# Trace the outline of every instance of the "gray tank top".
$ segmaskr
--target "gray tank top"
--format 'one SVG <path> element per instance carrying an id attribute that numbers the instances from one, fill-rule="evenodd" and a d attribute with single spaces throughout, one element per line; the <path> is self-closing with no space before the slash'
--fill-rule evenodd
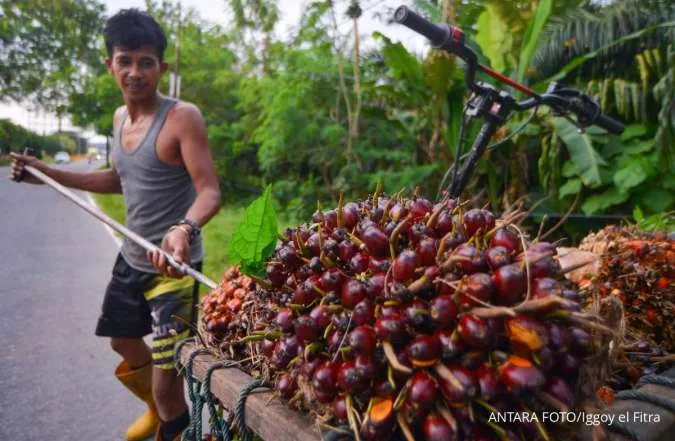
<path id="1" fill-rule="evenodd" d="M 128 228 L 158 246 L 169 228 L 185 217 L 186 213 L 196 198 L 196 191 L 189 174 L 183 165 L 178 166 L 162 162 L 158 157 L 156 151 L 157 138 L 171 108 L 178 100 L 163 97 L 153 121 L 144 138 L 134 151 L 127 152 L 121 148 L 122 127 L 128 115 L 125 107 L 120 125 L 113 135 L 112 157 L 119 176 L 127 210 L 126 222 Z M 138 270 L 153 273 L 158 273 L 146 256 L 146 250 L 125 238 L 121 250 L 122 255 L 130 266 Z M 203 260 L 203 250 L 200 235 L 191 246 L 191 261 L 195 263 Z"/>

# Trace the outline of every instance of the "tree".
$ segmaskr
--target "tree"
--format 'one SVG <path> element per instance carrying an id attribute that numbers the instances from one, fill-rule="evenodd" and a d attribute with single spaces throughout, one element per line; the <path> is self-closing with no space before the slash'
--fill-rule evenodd
<path id="1" fill-rule="evenodd" d="M 65 0 L 56 2 L 49 0 L 25 0 L 18 2 L 11 0 L 0 0 L 0 101 L 9 99 L 20 101 L 29 99 L 45 110 L 54 111 L 60 117 L 65 115 L 67 98 L 71 92 L 76 91 L 85 72 L 84 66 L 91 65 L 98 56 L 97 39 L 91 37 L 100 35 L 103 23 L 104 5 L 94 0 Z"/>

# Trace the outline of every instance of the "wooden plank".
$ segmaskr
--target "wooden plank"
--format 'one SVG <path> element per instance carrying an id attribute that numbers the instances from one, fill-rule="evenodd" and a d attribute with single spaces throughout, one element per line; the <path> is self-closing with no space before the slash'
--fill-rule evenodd
<path id="1" fill-rule="evenodd" d="M 266 441 L 316 441 L 321 440 L 320 432 L 308 416 L 304 415 L 289 408 L 276 399 L 270 400 L 272 393 L 269 389 L 265 392 L 254 392 L 248 396 L 246 403 L 246 422 L 248 427 Z M 214 370 L 211 381 L 211 389 L 214 394 L 228 410 L 234 410 L 238 396 L 240 391 L 254 379 L 250 375 L 236 368 Z M 207 354 L 200 354 L 195 357 L 192 367 L 193 376 L 202 382 L 205 378 L 208 368 L 214 363 L 218 361 L 214 356 Z M 184 365 L 188 362 L 189 356 L 196 346 L 192 343 L 188 343 L 183 346 L 180 354 L 181 360 Z"/>

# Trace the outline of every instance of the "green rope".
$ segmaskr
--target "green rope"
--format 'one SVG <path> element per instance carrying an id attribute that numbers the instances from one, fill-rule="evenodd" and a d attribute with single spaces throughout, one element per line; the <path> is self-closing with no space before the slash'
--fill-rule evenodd
<path id="1" fill-rule="evenodd" d="M 267 387 L 264 381 L 260 379 L 254 379 L 241 390 L 236 403 L 235 412 L 235 419 L 239 432 L 241 441 L 252 441 L 252 436 L 251 431 L 246 427 L 245 412 L 246 401 L 249 394 L 254 390 L 261 387 Z"/>
<path id="2" fill-rule="evenodd" d="M 350 441 L 354 440 L 354 436 L 352 431 L 350 427 L 346 425 L 342 425 L 337 427 L 322 434 L 322 441 Z"/>
<path id="3" fill-rule="evenodd" d="M 228 360 L 215 363 L 210 366 L 206 373 L 204 384 L 207 407 L 210 413 L 211 423 L 213 429 L 212 434 L 216 439 L 218 441 L 231 441 L 232 437 L 231 430 L 232 418 L 229 414 L 227 419 L 221 418 L 218 416 L 213 393 L 211 391 L 211 382 L 213 373 L 217 370 L 220 369 L 236 367 L 237 363 Z"/>

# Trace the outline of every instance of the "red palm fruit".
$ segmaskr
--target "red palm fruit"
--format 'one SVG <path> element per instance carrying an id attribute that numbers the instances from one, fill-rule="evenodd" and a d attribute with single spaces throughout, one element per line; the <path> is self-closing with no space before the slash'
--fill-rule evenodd
<path id="1" fill-rule="evenodd" d="M 489 265 L 491 269 L 495 270 L 511 263 L 512 259 L 511 255 L 508 249 L 500 245 L 489 248 L 486 253 L 486 257 Z"/>
<path id="2" fill-rule="evenodd" d="M 287 400 L 293 397 L 293 396 L 297 390 L 297 383 L 295 379 L 291 373 L 285 373 L 278 377 L 275 385 L 275 389 L 279 394 L 281 398 Z"/>
<path id="3" fill-rule="evenodd" d="M 287 277 L 283 270 L 283 267 L 279 264 L 268 264 L 266 267 L 266 271 L 267 279 L 269 280 L 273 287 L 282 287 Z"/>
<path id="4" fill-rule="evenodd" d="M 311 284 L 306 281 L 305 282 L 297 286 L 293 293 L 291 303 L 304 306 L 309 306 L 318 296 L 317 292 L 311 288 Z"/>
<path id="5" fill-rule="evenodd" d="M 284 246 L 279 250 L 278 255 L 280 260 L 284 266 L 288 271 L 294 271 L 301 265 L 302 261 L 299 256 L 293 248 L 289 246 Z"/>
<path id="6" fill-rule="evenodd" d="M 443 277 L 443 281 L 437 280 L 435 284 L 437 293 L 439 295 L 453 295 L 456 290 L 453 286 L 445 282 L 453 282 L 459 280 L 458 276 L 453 273 L 446 273 Z"/>
<path id="7" fill-rule="evenodd" d="M 497 246 L 501 246 L 505 248 L 512 254 L 520 251 L 521 247 L 521 242 L 520 237 L 517 231 L 510 227 L 506 226 L 507 227 L 502 227 L 496 230 L 490 241 L 490 246 L 493 247 Z"/>
<path id="8" fill-rule="evenodd" d="M 388 379 L 384 379 L 379 381 L 374 384 L 374 396 L 381 398 L 395 398 L 398 393 L 398 391 L 391 383 Z"/>
<path id="9" fill-rule="evenodd" d="M 545 378 L 541 371 L 529 360 L 512 354 L 504 363 L 500 365 L 498 369 L 499 375 L 499 381 L 507 390 L 516 395 L 520 395 L 527 392 L 530 392 L 541 387 L 545 382 Z"/>
<path id="10" fill-rule="evenodd" d="M 458 312 L 458 306 L 450 295 L 439 295 L 430 301 L 429 307 L 431 318 L 438 329 L 449 329 L 454 325 Z"/>
<path id="11" fill-rule="evenodd" d="M 342 363 L 338 369 L 337 379 L 338 383 L 342 390 L 349 394 L 358 393 L 367 386 L 367 382 L 363 377 L 356 367 L 353 361 L 347 361 Z"/>
<path id="12" fill-rule="evenodd" d="M 454 266 L 464 273 L 469 274 L 486 271 L 487 269 L 487 261 L 485 257 L 485 253 L 481 250 L 471 245 L 464 243 L 453 250 L 451 257 L 453 258 Z"/>
<path id="13" fill-rule="evenodd" d="M 568 384 L 561 378 L 556 376 L 551 376 L 546 382 L 542 388 L 542 391 L 552 396 L 568 406 L 572 406 L 574 399 L 574 394 L 572 390 Z"/>
<path id="14" fill-rule="evenodd" d="M 389 252 L 389 242 L 388 238 L 380 228 L 375 225 L 367 228 L 364 232 L 361 238 L 370 254 L 380 258 L 387 257 Z"/>
<path id="15" fill-rule="evenodd" d="M 281 349 L 281 344 L 276 345 L 270 358 L 271 364 L 277 369 L 281 370 L 285 368 L 293 357 L 290 356 Z"/>
<path id="16" fill-rule="evenodd" d="M 358 280 L 354 279 L 349 279 L 342 285 L 341 292 L 341 300 L 342 306 L 348 309 L 352 309 L 362 300 L 366 297 L 366 289 L 364 283 Z"/>
<path id="17" fill-rule="evenodd" d="M 294 324 L 295 335 L 297 336 L 301 343 L 311 342 L 315 340 L 320 336 L 321 330 L 316 324 L 314 320 L 308 315 L 304 315 L 297 318 Z"/>
<path id="18" fill-rule="evenodd" d="M 333 353 L 338 350 L 343 339 L 344 333 L 343 331 L 337 329 L 333 329 L 328 335 L 326 341 L 327 347 L 328 345 L 329 352 Z"/>
<path id="19" fill-rule="evenodd" d="M 360 435 L 366 440 L 371 441 L 387 439 L 391 438 L 393 432 L 397 426 L 396 422 L 395 413 L 393 406 L 393 399 L 384 399 L 376 398 L 369 407 L 367 417 L 363 419 L 362 425 L 360 429 Z"/>
<path id="20" fill-rule="evenodd" d="M 531 290 L 534 297 L 537 298 L 543 298 L 551 295 L 562 296 L 562 285 L 556 280 L 547 276 L 542 278 L 537 278 L 533 279 Z"/>
<path id="21" fill-rule="evenodd" d="M 332 291 L 339 291 L 344 280 L 345 276 L 339 268 L 336 267 L 325 270 L 322 274 L 318 283 L 320 289 L 327 292 Z"/>
<path id="22" fill-rule="evenodd" d="M 495 220 L 493 214 L 487 210 L 481 209 L 471 209 L 464 214 L 462 218 L 462 224 L 467 237 L 471 237 L 478 233 L 486 233 L 495 227 Z"/>
<path id="23" fill-rule="evenodd" d="M 537 356 L 538 360 L 538 365 L 541 370 L 544 374 L 548 374 L 552 371 L 555 360 L 555 356 L 552 350 L 547 346 L 541 348 Z"/>
<path id="24" fill-rule="evenodd" d="M 364 272 L 368 269 L 370 260 L 369 256 L 367 252 L 359 252 L 354 255 L 350 260 L 349 265 L 350 270 L 355 274 L 359 274 Z"/>
<path id="25" fill-rule="evenodd" d="M 313 319 L 315 324 L 318 328 L 322 330 L 326 328 L 330 324 L 331 320 L 331 314 L 326 306 L 320 305 L 316 305 L 312 310 L 309 315 Z"/>
<path id="26" fill-rule="evenodd" d="M 417 371 L 410 380 L 407 395 L 407 400 L 413 407 L 426 410 L 430 410 L 434 405 L 436 401 L 438 393 L 438 383 L 433 377 L 424 371 Z"/>
<path id="27" fill-rule="evenodd" d="M 357 223 L 359 219 L 359 205 L 353 202 L 350 202 L 344 205 L 343 210 L 344 226 L 351 231 Z"/>
<path id="28" fill-rule="evenodd" d="M 562 292 L 562 297 L 566 299 L 577 303 L 581 303 L 583 299 L 580 293 L 572 289 L 563 289 Z"/>
<path id="29" fill-rule="evenodd" d="M 378 258 L 371 256 L 369 260 L 368 270 L 372 273 L 383 273 L 383 274 L 387 272 L 391 266 L 391 261 L 387 258 Z"/>
<path id="30" fill-rule="evenodd" d="M 439 344 L 441 359 L 446 362 L 454 361 L 465 349 L 465 345 L 456 331 L 454 333 L 448 330 L 437 330 L 434 335 Z"/>
<path id="31" fill-rule="evenodd" d="M 427 416 L 424 421 L 423 429 L 425 441 L 454 441 L 458 439 L 458 435 L 443 417 L 432 413 Z"/>
<path id="32" fill-rule="evenodd" d="M 556 278 L 560 273 L 560 264 L 550 256 L 543 256 L 538 253 L 532 253 L 528 250 L 526 255 L 529 260 L 530 272 L 530 277 L 531 279 L 547 277 Z M 522 254 L 518 256 L 517 260 L 523 262 L 522 265 L 525 269 L 525 265 L 524 261 L 525 257 Z"/>
<path id="33" fill-rule="evenodd" d="M 346 423 L 348 420 L 348 413 L 346 400 L 346 396 L 343 394 L 336 396 L 332 403 L 332 414 L 335 419 L 337 423 Z"/>
<path id="34" fill-rule="evenodd" d="M 349 233 L 346 228 L 342 227 L 342 228 L 338 227 L 333 229 L 331 235 L 330 233 L 330 237 L 338 243 L 338 256 L 339 254 L 339 244 L 348 238 L 348 233 Z"/>
<path id="35" fill-rule="evenodd" d="M 570 335 L 569 330 L 565 327 L 552 323 L 548 325 L 549 343 L 549 348 L 556 354 L 565 353 L 569 351 L 570 345 Z"/>
<path id="36" fill-rule="evenodd" d="M 357 354 L 370 355 L 374 352 L 377 344 L 377 338 L 374 328 L 368 325 L 361 325 L 352 330 L 349 336 L 349 344 L 354 352 Z"/>
<path id="37" fill-rule="evenodd" d="M 409 325 L 413 327 L 417 331 L 426 333 L 432 331 L 432 324 L 428 306 L 422 299 L 414 299 L 404 309 L 406 318 Z"/>
<path id="38" fill-rule="evenodd" d="M 576 355 L 584 356 L 589 354 L 592 350 L 592 340 L 590 335 L 583 329 L 577 327 L 573 327 L 569 330 L 570 332 L 571 348 L 572 352 Z"/>
<path id="39" fill-rule="evenodd" d="M 408 209 L 404 207 L 404 205 L 400 203 L 395 203 L 391 208 L 389 212 L 389 218 L 396 222 L 406 217 L 408 213 Z"/>
<path id="40" fill-rule="evenodd" d="M 473 371 L 479 387 L 479 394 L 480 398 L 490 401 L 501 393 L 501 388 L 495 370 L 487 364 L 483 363 L 478 368 Z"/>
<path id="41" fill-rule="evenodd" d="M 366 282 L 366 293 L 367 297 L 374 301 L 377 298 L 383 293 L 386 276 L 386 273 L 376 273 L 369 278 Z"/>
<path id="42" fill-rule="evenodd" d="M 338 241 L 332 238 L 324 239 L 323 246 L 322 250 L 325 256 L 329 257 L 331 259 L 336 259 L 339 255 L 339 245 Z"/>
<path id="43" fill-rule="evenodd" d="M 495 303 L 506 306 L 514 305 L 523 299 L 527 284 L 525 272 L 518 264 L 510 264 L 501 267 L 496 270 L 492 277 L 496 292 L 495 297 Z"/>
<path id="44" fill-rule="evenodd" d="M 260 349 L 264 356 L 269 358 L 272 354 L 275 348 L 276 348 L 277 342 L 272 340 L 265 339 L 260 342 Z"/>
<path id="45" fill-rule="evenodd" d="M 352 321 L 356 326 L 363 325 L 369 325 L 374 323 L 375 319 L 374 315 L 375 309 L 374 302 L 368 298 L 365 298 L 355 306 L 352 312 Z"/>
<path id="46" fill-rule="evenodd" d="M 324 213 L 324 227 L 329 230 L 331 230 L 337 227 L 337 212 L 334 210 L 329 210 L 325 212 Z"/>
<path id="47" fill-rule="evenodd" d="M 390 316 L 395 314 L 398 315 L 404 315 L 405 313 L 405 309 L 400 306 L 396 304 L 393 304 L 389 305 L 382 305 L 379 312 L 379 316 L 381 317 L 385 317 Z"/>
<path id="48" fill-rule="evenodd" d="M 405 325 L 405 321 L 398 313 L 393 313 L 387 316 L 381 316 L 376 320 L 375 328 L 378 339 L 385 341 L 389 341 L 394 345 L 404 343 L 407 338 L 407 330 Z"/>
<path id="49" fill-rule="evenodd" d="M 280 309 L 275 318 L 275 324 L 284 332 L 289 332 L 293 330 L 295 317 L 293 311 L 287 307 Z"/>
<path id="50" fill-rule="evenodd" d="M 417 266 L 431 266 L 436 264 L 436 255 L 437 251 L 436 240 L 429 237 L 427 237 L 421 240 L 420 240 L 416 247 L 416 252 L 418 260 Z"/>
<path id="51" fill-rule="evenodd" d="M 508 335 L 512 344 L 517 347 L 525 350 L 525 352 L 532 351 L 537 351 L 549 343 L 549 337 L 546 326 L 538 320 L 527 315 L 520 314 L 516 316 L 507 318 L 505 322 Z"/>
<path id="52" fill-rule="evenodd" d="M 464 236 L 461 231 L 458 230 L 448 236 L 444 236 L 443 242 L 444 244 L 443 248 L 446 252 L 455 250 L 458 247 L 466 242 L 466 238 Z"/>
<path id="53" fill-rule="evenodd" d="M 439 215 L 435 226 L 435 230 L 438 237 L 443 237 L 452 230 L 453 223 L 452 216 L 451 212 L 447 211 L 442 211 Z"/>
<path id="54" fill-rule="evenodd" d="M 305 379 L 311 380 L 316 369 L 322 364 L 326 361 L 326 357 L 320 354 L 308 360 L 301 363 L 299 372 Z"/>
<path id="55" fill-rule="evenodd" d="M 432 336 L 418 335 L 410 343 L 407 348 L 408 354 L 413 366 L 418 367 L 430 367 L 438 361 L 440 354 L 440 347 L 437 339 Z"/>
<path id="56" fill-rule="evenodd" d="M 400 254 L 398 255 L 394 261 L 392 274 L 395 281 L 400 282 L 405 282 L 409 280 L 413 277 L 417 262 L 417 254 L 411 250 L 405 250 Z"/>
<path id="57" fill-rule="evenodd" d="M 495 294 L 495 287 L 493 283 L 493 279 L 487 273 L 474 273 L 467 277 L 462 283 L 459 290 L 460 296 L 460 304 L 463 306 L 475 306 L 479 304 L 472 297 L 485 302 L 490 302 Z"/>
<path id="58" fill-rule="evenodd" d="M 413 221 L 417 221 L 423 219 L 427 214 L 431 212 L 433 208 L 433 204 L 428 200 L 424 198 L 417 198 L 412 202 L 410 210 L 410 214 Z"/>
<path id="59" fill-rule="evenodd" d="M 412 245 L 417 245 L 421 241 L 426 238 L 430 238 L 435 234 L 432 228 L 426 226 L 425 222 L 419 222 L 413 224 L 407 234 L 409 241 Z"/>
<path id="60" fill-rule="evenodd" d="M 339 365 L 330 361 L 326 361 L 317 368 L 316 369 L 312 377 L 312 386 L 315 392 L 320 391 L 326 392 L 327 396 L 330 392 L 334 396 L 337 389 L 337 381 Z M 329 400 L 321 402 L 329 402 Z"/>
<path id="61" fill-rule="evenodd" d="M 439 378 L 440 390 L 446 400 L 451 403 L 463 403 L 474 397 L 477 393 L 477 385 L 475 377 L 471 371 L 458 364 L 445 365 L 439 365 L 437 371 Z"/>
<path id="62" fill-rule="evenodd" d="M 371 355 L 364 355 L 362 354 L 355 357 L 354 362 L 356 368 L 364 379 L 368 381 L 374 379 L 377 375 L 377 366 L 374 359 Z"/>
<path id="63" fill-rule="evenodd" d="M 564 378 L 575 378 L 578 374 L 580 366 L 580 361 L 578 357 L 569 353 L 565 353 L 556 358 L 556 362 L 554 366 L 554 370 Z"/>
<path id="64" fill-rule="evenodd" d="M 339 243 L 339 257 L 342 262 L 349 262 L 350 260 L 359 250 L 358 246 L 348 239 L 345 239 Z"/>
<path id="65" fill-rule="evenodd" d="M 555 246 L 548 242 L 540 241 L 531 245 L 528 250 L 535 253 L 548 254 L 554 254 L 556 251 Z"/>
<path id="66" fill-rule="evenodd" d="M 359 236 L 362 236 L 368 228 L 373 227 L 377 228 L 377 224 L 369 218 L 366 217 L 361 220 L 358 224 L 356 228 L 356 231 Z"/>
<path id="67" fill-rule="evenodd" d="M 305 249 L 309 252 L 311 256 L 319 256 L 321 252 L 321 242 L 322 240 L 320 232 L 315 232 L 308 238 L 305 244 Z"/>

